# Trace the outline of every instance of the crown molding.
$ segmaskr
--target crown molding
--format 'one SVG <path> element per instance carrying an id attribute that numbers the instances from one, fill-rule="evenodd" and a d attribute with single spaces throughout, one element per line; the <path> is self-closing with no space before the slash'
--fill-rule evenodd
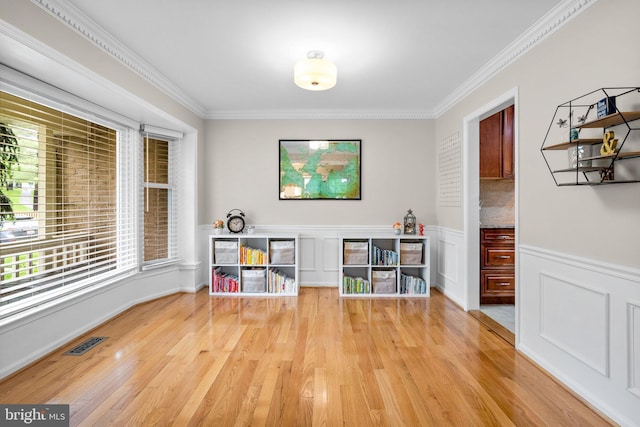
<path id="1" fill-rule="evenodd" d="M 206 119 L 221 120 L 300 120 L 308 119 L 333 120 L 347 119 L 350 120 L 383 120 L 390 119 L 395 120 L 408 119 L 406 120 L 434 119 L 435 117 L 431 112 L 423 111 L 357 111 L 323 110 L 284 110 L 272 111 L 262 110 L 246 111 L 221 111 L 211 112 L 205 116 Z"/>
<path id="2" fill-rule="evenodd" d="M 565 0 L 552 9 L 534 24 L 525 32 L 517 38 L 473 75 L 444 99 L 433 111 L 433 116 L 438 117 L 445 113 L 452 107 L 485 83 L 503 69 L 518 59 L 528 51 L 589 7 L 595 4 L 597 0 Z"/>
<path id="3" fill-rule="evenodd" d="M 389 119 L 434 119 L 439 117 L 498 73 L 587 8 L 596 3 L 597 0 L 565 0 L 551 10 L 524 33 L 516 39 L 449 95 L 431 111 L 398 112 L 388 111 L 342 111 L 338 110 L 316 111 L 206 111 L 204 107 L 171 82 L 142 59 L 65 0 L 30 0 L 40 7 L 162 91 L 200 117 L 206 119 L 263 119 L 267 120 L 288 119 L 370 119 L 378 120 Z"/>
<path id="4" fill-rule="evenodd" d="M 94 21 L 89 18 L 65 0 L 30 0 L 35 4 L 65 24 L 77 33 L 120 62 L 163 92 L 201 118 L 205 118 L 206 112 L 204 107 L 192 98 L 132 51 L 103 29 Z"/>

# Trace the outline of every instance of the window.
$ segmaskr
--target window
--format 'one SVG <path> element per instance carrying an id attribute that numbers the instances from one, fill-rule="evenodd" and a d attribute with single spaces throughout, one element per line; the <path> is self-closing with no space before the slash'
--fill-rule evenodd
<path id="1" fill-rule="evenodd" d="M 130 132 L 127 128 L 82 117 L 83 113 L 71 114 L 32 100 L 0 91 L 0 153 L 12 153 L 14 157 L 1 155 L 0 163 L 3 174 L 0 191 L 3 203 L 0 219 L 0 319 L 117 276 L 135 271 L 137 250 L 135 234 L 135 187 L 132 179 L 135 155 L 128 138 Z"/>
<path id="2" fill-rule="evenodd" d="M 144 240 L 143 261 L 146 266 L 163 263 L 177 259 L 177 253 L 175 233 L 175 197 L 173 173 L 173 165 L 175 154 L 174 147 L 176 143 L 165 138 L 153 137 L 146 132 L 143 136 L 144 176 L 144 208 Z"/>

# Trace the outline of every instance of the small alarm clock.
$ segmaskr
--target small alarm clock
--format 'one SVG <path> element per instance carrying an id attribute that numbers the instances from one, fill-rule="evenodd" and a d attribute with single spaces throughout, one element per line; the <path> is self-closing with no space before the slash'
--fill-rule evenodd
<path id="1" fill-rule="evenodd" d="M 227 214 L 227 227 L 231 233 L 242 233 L 245 227 L 244 212 L 239 209 L 231 209 Z M 235 214 L 234 211 L 238 211 Z"/>

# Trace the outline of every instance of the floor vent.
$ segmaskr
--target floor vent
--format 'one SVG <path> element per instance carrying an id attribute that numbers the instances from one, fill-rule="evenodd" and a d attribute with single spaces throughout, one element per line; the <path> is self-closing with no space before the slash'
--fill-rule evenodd
<path id="1" fill-rule="evenodd" d="M 82 355 L 89 350 L 96 346 L 100 343 L 109 337 L 91 337 L 91 338 L 63 354 L 77 356 Z"/>

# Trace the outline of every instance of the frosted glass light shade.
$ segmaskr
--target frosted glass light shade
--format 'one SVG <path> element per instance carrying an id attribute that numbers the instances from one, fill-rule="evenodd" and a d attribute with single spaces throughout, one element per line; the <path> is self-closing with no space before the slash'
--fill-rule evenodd
<path id="1" fill-rule="evenodd" d="M 326 90 L 335 86 L 337 81 L 337 67 L 330 61 L 319 58 L 308 58 L 297 63 L 294 68 L 294 80 L 296 85 L 304 89 L 316 91 Z"/>

